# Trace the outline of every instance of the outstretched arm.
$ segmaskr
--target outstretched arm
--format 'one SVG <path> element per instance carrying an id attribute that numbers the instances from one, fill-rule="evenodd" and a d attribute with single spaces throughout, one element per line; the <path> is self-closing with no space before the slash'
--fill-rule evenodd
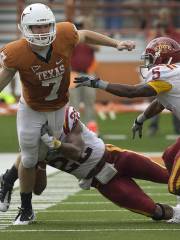
<path id="1" fill-rule="evenodd" d="M 105 46 L 113 47 L 119 50 L 123 50 L 125 49 L 129 51 L 133 50 L 135 48 L 135 44 L 134 41 L 128 41 L 130 40 L 125 41 L 121 41 L 114 39 L 102 34 L 95 32 L 87 30 L 78 30 L 79 40 L 79 42 L 83 42 L 89 44 L 93 44 Z"/>
<path id="2" fill-rule="evenodd" d="M 109 83 L 107 86 L 106 91 L 117 96 L 124 97 L 132 98 L 139 97 L 148 97 L 157 95 L 157 93 L 152 87 L 147 84 L 130 85 L 124 84 L 113 84 Z"/>
<path id="3" fill-rule="evenodd" d="M 87 86 L 87 87 L 98 88 L 106 91 L 117 96 L 124 97 L 132 98 L 139 97 L 148 97 L 157 95 L 157 93 L 154 88 L 147 84 L 128 85 L 126 84 L 115 84 L 104 81 L 95 76 L 80 76 L 76 78 L 75 79 L 74 83 L 77 84 L 76 87 Z"/>

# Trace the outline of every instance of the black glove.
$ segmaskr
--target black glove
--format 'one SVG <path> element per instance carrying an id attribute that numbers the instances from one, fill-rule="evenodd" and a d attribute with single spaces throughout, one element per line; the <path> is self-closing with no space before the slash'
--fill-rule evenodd
<path id="1" fill-rule="evenodd" d="M 141 137 L 142 139 L 142 135 L 143 123 L 138 122 L 137 119 L 138 118 L 136 118 L 133 124 L 132 128 L 133 140 L 135 137 L 137 131 L 138 134 L 140 139 Z"/>
<path id="2" fill-rule="evenodd" d="M 85 86 L 93 88 L 98 88 L 99 86 L 99 80 L 101 80 L 97 77 L 95 76 L 78 76 L 80 77 L 76 77 L 74 81 L 74 82 L 76 85 L 77 83 L 76 88 L 78 87 Z"/>

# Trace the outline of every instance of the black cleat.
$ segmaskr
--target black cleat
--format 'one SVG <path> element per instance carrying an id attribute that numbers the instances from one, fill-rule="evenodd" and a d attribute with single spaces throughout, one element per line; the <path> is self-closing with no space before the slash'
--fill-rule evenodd
<path id="1" fill-rule="evenodd" d="M 27 209 L 19 208 L 19 211 L 17 216 L 16 217 L 14 223 L 13 221 L 13 225 L 27 225 L 31 223 L 35 220 L 35 215 L 32 209 Z"/>
<path id="2" fill-rule="evenodd" d="M 9 182 L 5 181 L 4 177 L 8 170 L 7 169 L 6 173 L 0 176 L 0 211 L 5 212 L 9 209 L 10 204 L 11 200 L 11 196 L 13 188 L 13 185 L 8 183 Z"/>

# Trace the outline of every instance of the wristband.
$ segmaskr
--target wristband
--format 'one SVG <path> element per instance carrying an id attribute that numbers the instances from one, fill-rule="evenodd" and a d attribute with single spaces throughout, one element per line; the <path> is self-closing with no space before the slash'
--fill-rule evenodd
<path id="1" fill-rule="evenodd" d="M 98 88 L 101 89 L 106 90 L 107 86 L 108 86 L 109 82 L 101 80 L 98 80 Z"/>
<path id="2" fill-rule="evenodd" d="M 143 122 L 141 123 L 136 120 L 138 119 L 135 119 L 135 124 L 141 126 L 143 125 Z"/>
<path id="3" fill-rule="evenodd" d="M 144 121 L 148 119 L 147 118 L 143 112 L 142 114 L 141 114 L 136 118 L 136 122 L 139 124 L 143 124 Z"/>

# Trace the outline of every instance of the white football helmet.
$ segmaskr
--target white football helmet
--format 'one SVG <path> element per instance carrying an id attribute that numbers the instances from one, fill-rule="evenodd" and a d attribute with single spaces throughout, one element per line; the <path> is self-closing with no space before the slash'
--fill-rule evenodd
<path id="1" fill-rule="evenodd" d="M 19 26 L 19 28 L 23 35 L 26 39 L 29 42 L 35 45 L 41 46 L 45 46 L 49 45 L 55 40 L 56 34 L 56 24 L 55 17 L 53 13 L 49 7 L 43 4 L 39 3 L 35 3 L 30 5 L 23 10 L 21 17 L 21 22 Z M 50 31 L 47 33 L 36 34 L 32 32 L 31 27 L 31 26 L 36 25 L 48 25 L 46 24 L 50 24 Z"/>

